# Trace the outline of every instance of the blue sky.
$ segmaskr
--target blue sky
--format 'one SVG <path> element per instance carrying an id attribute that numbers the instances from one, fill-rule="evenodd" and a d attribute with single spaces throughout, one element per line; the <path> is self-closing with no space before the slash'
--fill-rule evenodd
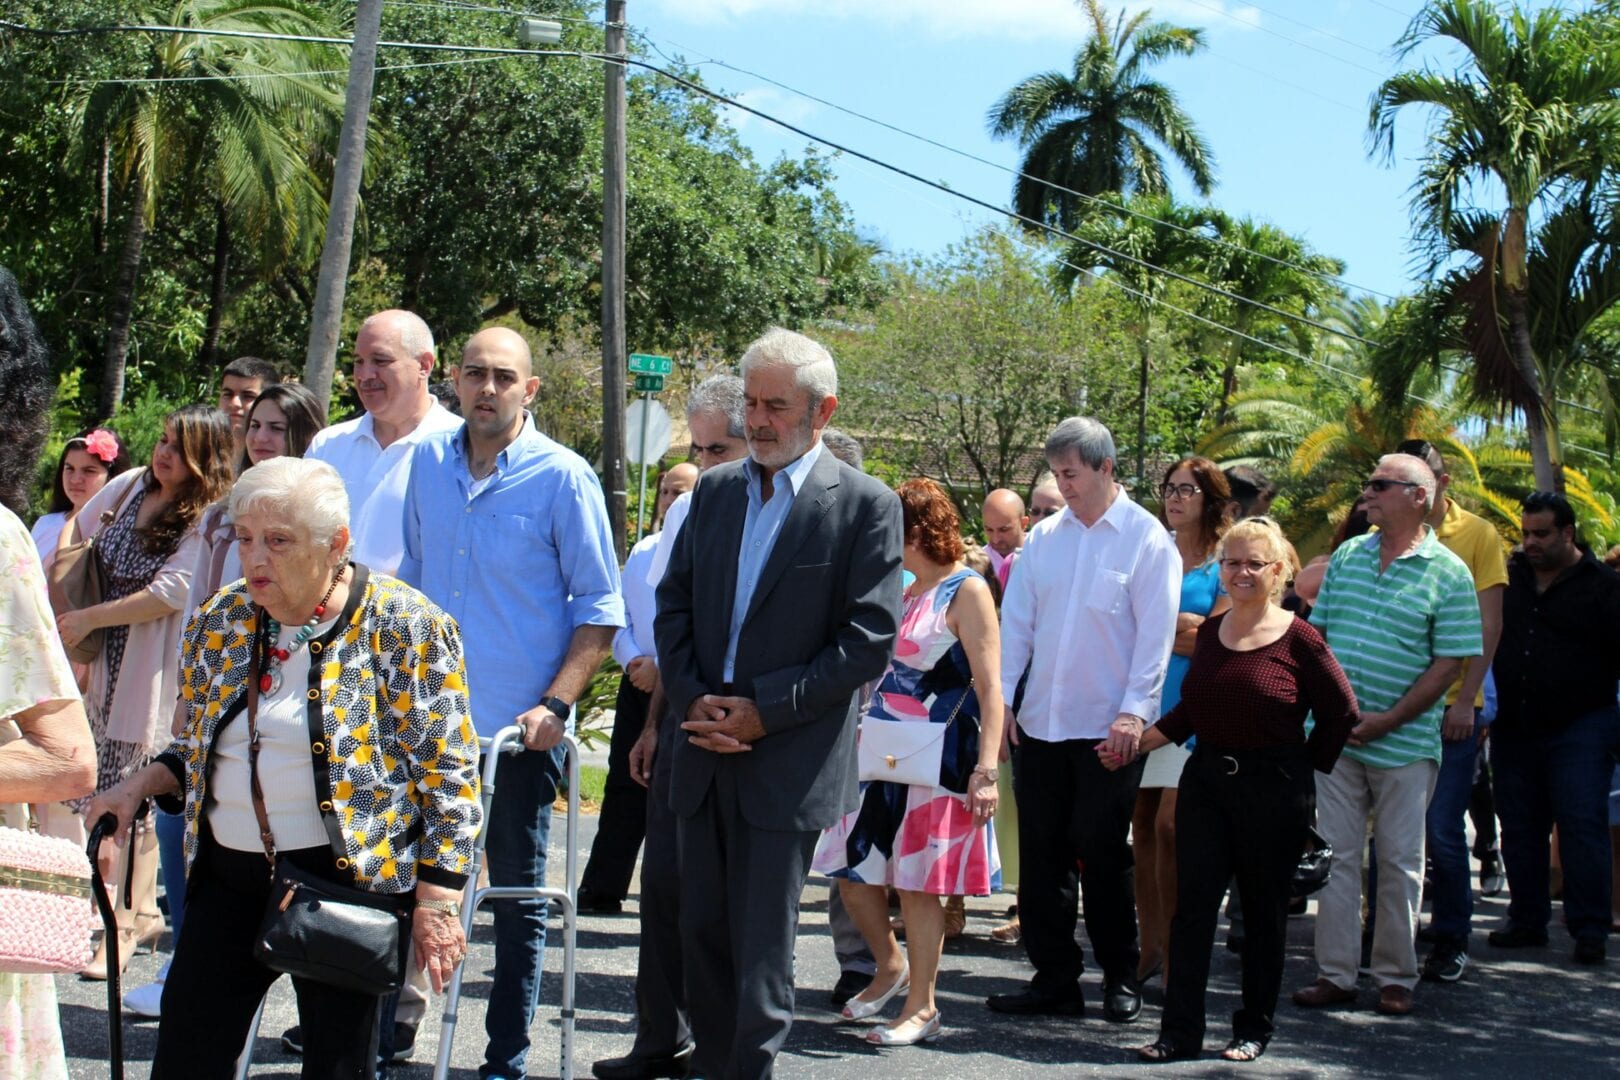
<path id="1" fill-rule="evenodd" d="M 1150 5 L 1156 17 L 1206 29 L 1208 48 L 1197 57 L 1168 59 L 1154 71 L 1175 90 L 1217 154 L 1219 182 L 1211 200 L 1225 210 L 1271 221 L 1346 262 L 1349 283 L 1380 293 L 1408 292 L 1414 281 L 1406 198 L 1426 123 L 1419 113 L 1406 117 L 1398 130 L 1394 166 L 1368 158 L 1365 123 L 1372 90 L 1398 67 L 1390 49 L 1420 5 L 1416 0 L 1272 0 L 1260 5 L 1221 0 L 1158 0 Z M 984 113 L 1006 89 L 1037 70 L 1067 70 L 1088 26 L 1080 8 L 1068 0 L 628 0 L 628 19 L 656 48 L 696 64 L 714 58 L 1008 167 L 1017 165 L 1017 147 L 986 135 Z M 731 69 L 701 66 L 708 84 L 805 128 L 1002 206 L 1009 200 L 1012 176 L 865 123 Z M 863 229 L 896 253 L 934 254 L 995 216 L 846 156 L 836 162 L 838 189 Z M 804 150 L 804 139 L 732 110 L 743 139 L 763 161 Z M 1178 170 L 1172 181 L 1179 197 L 1194 198 L 1189 180 Z"/>

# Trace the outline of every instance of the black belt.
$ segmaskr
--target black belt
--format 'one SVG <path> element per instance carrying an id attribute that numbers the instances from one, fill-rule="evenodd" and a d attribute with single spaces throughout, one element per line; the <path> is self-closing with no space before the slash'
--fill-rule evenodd
<path id="1" fill-rule="evenodd" d="M 1247 766 L 1269 763 L 1304 761 L 1308 759 L 1308 750 L 1304 743 L 1245 749 L 1229 749 L 1208 745 L 1201 739 L 1193 752 L 1192 761 L 1202 767 L 1216 769 L 1228 775 L 1237 775 Z"/>

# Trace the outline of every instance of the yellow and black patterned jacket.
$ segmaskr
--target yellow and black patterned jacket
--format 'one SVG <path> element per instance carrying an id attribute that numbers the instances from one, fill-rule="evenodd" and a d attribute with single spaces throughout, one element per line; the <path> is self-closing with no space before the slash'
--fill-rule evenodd
<path id="1" fill-rule="evenodd" d="M 308 644 L 311 656 L 307 717 L 319 810 L 338 869 L 352 870 L 356 886 L 387 894 L 411 891 L 418 879 L 453 888 L 462 888 L 482 815 L 479 799 L 478 746 L 470 716 L 460 633 L 454 621 L 418 591 L 393 578 L 357 567 L 348 602 L 333 628 Z M 187 715 L 185 732 L 157 760 L 175 772 L 184 790 L 185 851 L 188 870 L 196 855 L 201 821 L 210 793 L 211 753 L 220 730 L 230 722 L 245 723 L 246 690 L 258 610 L 240 581 L 216 594 L 192 617 L 182 643 L 180 686 Z M 181 810 L 178 796 L 158 800 L 170 813 Z M 248 799 L 243 791 L 221 793 L 216 797 Z"/>

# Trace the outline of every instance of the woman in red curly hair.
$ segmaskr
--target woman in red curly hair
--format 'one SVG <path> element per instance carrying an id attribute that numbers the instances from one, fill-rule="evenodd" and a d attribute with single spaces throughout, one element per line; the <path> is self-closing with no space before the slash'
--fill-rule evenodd
<path id="1" fill-rule="evenodd" d="M 905 535 L 904 566 L 916 579 L 908 589 L 895 654 L 863 716 L 863 732 L 884 721 L 946 724 L 938 781 L 912 785 L 877 780 L 863 783 L 860 807 L 822 835 L 813 868 L 838 879 L 843 901 L 878 963 L 872 983 L 843 1007 L 845 1020 L 874 1019 L 895 996 L 905 996 L 897 1019 L 866 1034 L 867 1041 L 882 1046 L 906 1045 L 934 1038 L 943 1031 L 934 993 L 945 925 L 941 897 L 989 894 L 1000 869 L 989 821 L 996 807 L 1003 704 L 999 678 L 1000 648 L 996 609 L 987 582 L 964 565 L 959 516 L 950 498 L 935 482 L 918 479 L 899 486 Z M 889 924 L 886 894 L 891 885 L 899 892 L 908 943 L 903 954 Z"/>

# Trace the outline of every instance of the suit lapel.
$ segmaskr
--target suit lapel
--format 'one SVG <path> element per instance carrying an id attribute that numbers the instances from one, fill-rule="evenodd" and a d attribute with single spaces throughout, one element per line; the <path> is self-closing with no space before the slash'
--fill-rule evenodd
<path id="1" fill-rule="evenodd" d="M 838 460 L 824 447 L 805 481 L 803 490 L 796 494 L 787 518 L 766 562 L 744 618 L 743 627 L 751 620 L 805 542 L 816 530 L 835 502 L 834 490 L 838 485 Z M 732 569 L 733 597 L 735 593 L 735 565 Z"/>

